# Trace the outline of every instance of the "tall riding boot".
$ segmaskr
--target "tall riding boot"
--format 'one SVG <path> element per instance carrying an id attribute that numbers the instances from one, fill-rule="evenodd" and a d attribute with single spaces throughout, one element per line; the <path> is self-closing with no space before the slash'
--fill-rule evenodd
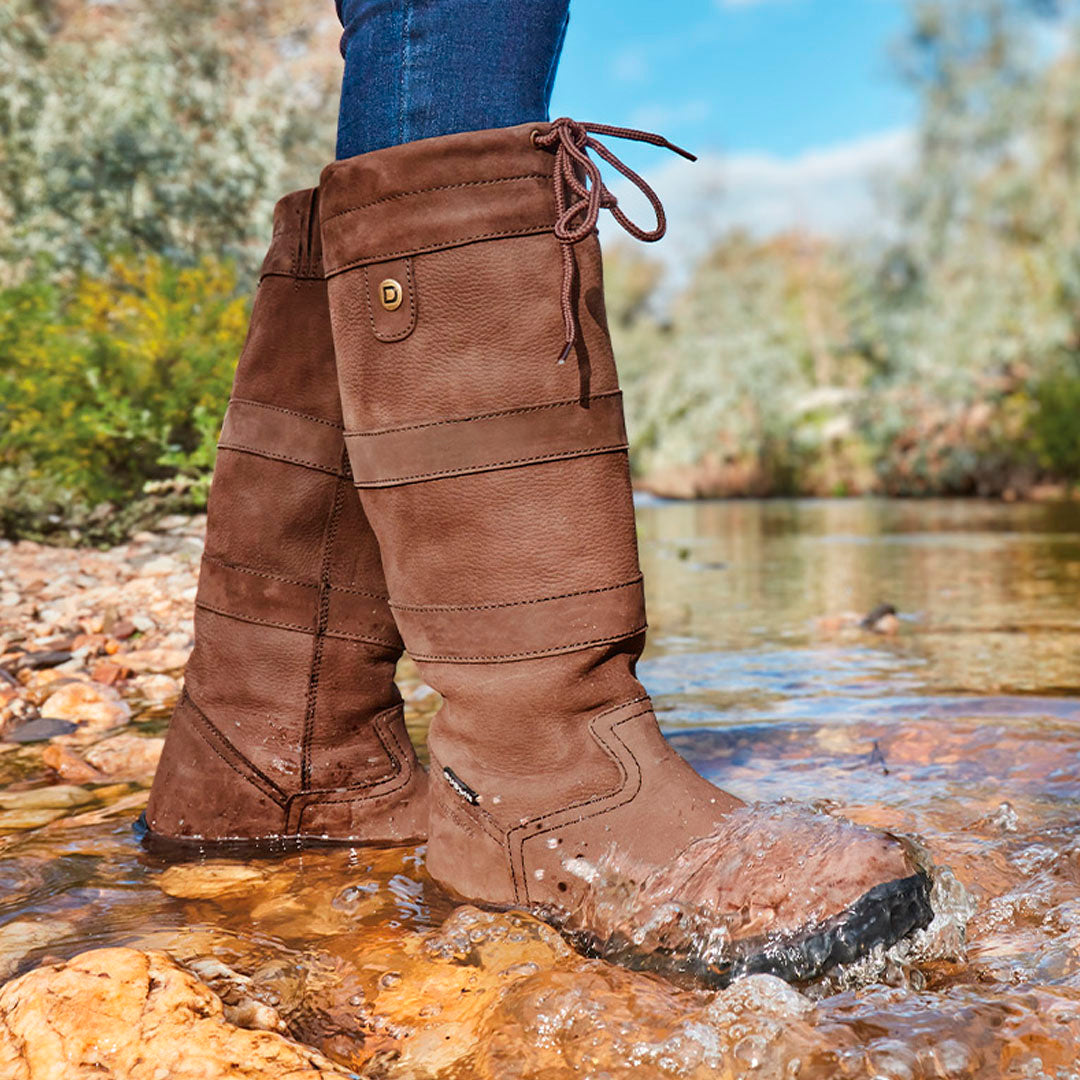
<path id="1" fill-rule="evenodd" d="M 468 899 L 546 909 L 594 939 L 642 937 L 619 923 L 618 896 L 644 921 L 677 907 L 695 925 L 723 929 L 724 948 L 700 961 L 713 979 L 751 968 L 803 976 L 928 922 L 927 882 L 897 840 L 815 814 L 759 815 L 705 781 L 665 742 L 635 671 L 646 628 L 622 407 L 605 316 L 597 216 L 606 207 L 639 239 L 658 239 L 665 223 L 654 193 L 592 136 L 599 132 L 669 145 L 657 136 L 559 121 L 417 141 L 329 165 L 322 177 L 322 232 L 347 446 L 363 505 L 380 542 L 393 611 L 409 652 L 445 701 L 430 729 L 432 794 L 427 868 L 449 891 Z M 629 222 L 603 185 L 590 149 L 640 185 L 657 211 L 657 228 L 647 231 Z M 783 956 L 765 954 L 766 935 L 790 938 Z"/>
<path id="2" fill-rule="evenodd" d="M 198 844 L 253 841 L 277 847 L 307 842 L 387 843 L 415 841 L 427 833 L 426 780 L 408 738 L 393 674 L 402 644 L 387 603 L 378 547 L 352 489 L 342 435 L 342 422 L 319 241 L 316 191 L 301 191 L 281 199 L 223 429 L 209 502 L 206 544 L 196 599 L 195 643 L 145 815 L 151 839 Z"/>

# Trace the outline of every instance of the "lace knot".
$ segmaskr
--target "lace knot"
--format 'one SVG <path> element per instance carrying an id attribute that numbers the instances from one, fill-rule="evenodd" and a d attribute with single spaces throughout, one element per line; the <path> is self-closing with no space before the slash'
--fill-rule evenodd
<path id="1" fill-rule="evenodd" d="M 533 130 L 532 141 L 536 147 L 555 150 L 553 181 L 556 210 L 554 234 L 562 246 L 563 269 L 562 304 L 566 336 L 559 363 L 565 362 L 576 342 L 579 331 L 573 296 L 576 267 L 572 247 L 591 234 L 597 225 L 601 210 L 608 210 L 627 233 L 641 241 L 653 242 L 662 238 L 666 231 L 666 217 L 660 200 L 650 185 L 594 136 L 599 135 L 649 143 L 672 151 L 690 160 L 697 160 L 694 155 L 656 134 L 627 128 L 578 122 L 563 116 L 552 122 L 547 131 Z M 598 165 L 589 155 L 590 149 L 640 189 L 653 208 L 657 222 L 651 230 L 643 228 L 628 217 L 604 182 Z"/>

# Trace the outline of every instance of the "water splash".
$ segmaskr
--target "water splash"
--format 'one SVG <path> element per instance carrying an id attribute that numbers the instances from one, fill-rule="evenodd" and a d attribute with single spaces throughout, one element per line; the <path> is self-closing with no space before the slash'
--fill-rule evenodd
<path id="1" fill-rule="evenodd" d="M 799 982 L 817 978 L 845 953 L 832 942 L 858 940 L 857 926 L 866 923 L 866 936 L 883 932 L 873 922 L 880 910 L 897 903 L 889 889 L 904 897 L 902 883 L 881 885 L 868 897 L 866 881 L 874 882 L 880 848 L 891 841 L 808 807 L 779 803 L 749 806 L 731 813 L 713 835 L 698 841 L 666 866 L 645 878 L 628 871 L 619 850 L 612 847 L 593 863 L 580 857 L 564 860 L 565 869 L 588 884 L 583 904 L 571 916 L 549 910 L 541 913 L 589 953 L 636 970 L 655 971 L 682 983 L 722 986 L 744 973 L 768 970 Z M 963 957 L 964 929 L 974 910 L 973 900 L 949 869 L 934 867 L 928 852 L 911 841 L 902 841 L 915 867 L 931 881 L 932 923 L 886 948 L 881 944 L 843 968 L 841 981 L 830 984 L 847 988 L 902 971 L 915 972 L 920 961 Z M 847 908 L 848 896 L 859 901 Z"/>

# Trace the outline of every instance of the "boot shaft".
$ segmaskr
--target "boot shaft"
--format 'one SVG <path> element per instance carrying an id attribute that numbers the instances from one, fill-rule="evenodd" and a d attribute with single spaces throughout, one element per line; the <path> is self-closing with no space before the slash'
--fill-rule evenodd
<path id="1" fill-rule="evenodd" d="M 404 730 L 393 671 L 403 648 L 389 608 L 377 543 L 354 491 L 348 469 L 318 226 L 316 191 L 304 191 L 282 198 L 223 426 L 208 508 L 206 545 L 196 600 L 195 644 L 148 810 L 150 830 L 172 838 L 234 839 L 323 837 L 347 840 L 404 840 L 423 834 L 425 824 L 415 811 L 390 821 L 390 809 L 413 794 L 422 805 L 423 778 Z"/>

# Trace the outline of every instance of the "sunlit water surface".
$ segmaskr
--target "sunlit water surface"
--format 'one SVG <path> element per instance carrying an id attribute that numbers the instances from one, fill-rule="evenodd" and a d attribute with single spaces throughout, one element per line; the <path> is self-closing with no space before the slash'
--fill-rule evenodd
<path id="1" fill-rule="evenodd" d="M 378 1074 L 557 1078 L 647 1076 L 1076 1078 L 1080 1067 L 1080 507 L 943 502 L 641 503 L 639 520 L 652 630 L 641 671 L 670 740 L 705 776 L 747 800 L 803 800 L 855 820 L 911 835 L 954 877 L 952 938 L 789 993 L 760 981 L 719 993 L 681 989 L 595 961 L 564 961 L 547 971 L 528 930 L 500 938 L 495 958 L 473 913 L 460 911 L 424 874 L 423 850 L 331 851 L 221 868 L 223 883 L 194 868 L 167 868 L 138 849 L 129 830 L 145 793 L 120 785 L 97 812 L 74 807 L 68 816 L 0 839 L 0 919 L 32 942 L 11 972 L 108 943 L 165 949 L 197 969 L 209 956 L 252 978 L 256 993 L 280 1009 L 291 1034 L 355 1069 Z M 486 1020 L 429 1031 L 423 1025 L 466 990 L 446 977 L 446 964 L 473 965 L 488 995 Z M 881 602 L 895 605 L 900 617 L 870 631 L 858 620 Z M 414 697 L 409 727 L 419 743 L 434 698 Z M 8 775 L 15 791 L 46 781 Z M 506 988 L 484 982 L 493 963 Z"/>

